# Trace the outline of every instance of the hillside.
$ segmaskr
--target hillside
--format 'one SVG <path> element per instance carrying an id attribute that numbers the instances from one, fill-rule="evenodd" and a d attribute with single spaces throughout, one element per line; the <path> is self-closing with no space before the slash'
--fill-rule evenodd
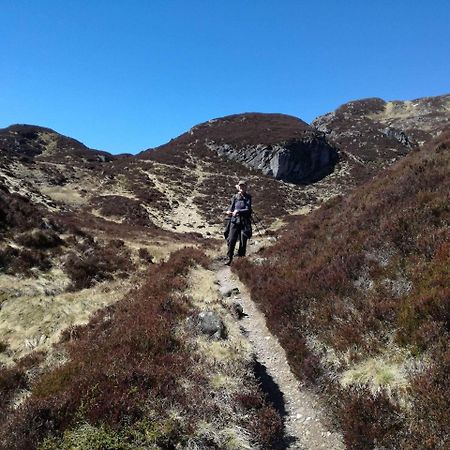
<path id="1" fill-rule="evenodd" d="M 348 102 L 334 111 L 317 118 L 312 122 L 312 126 L 323 132 L 327 138 L 353 162 L 352 175 L 363 180 L 373 175 L 380 169 L 403 157 L 413 149 L 426 143 L 450 127 L 449 113 L 450 109 L 450 94 L 436 97 L 428 97 L 407 101 L 385 101 L 379 98 L 372 98 Z"/>
<path id="2" fill-rule="evenodd" d="M 25 125 L 16 125 L 0 130 L 0 174 L 10 191 L 25 195 L 51 211 L 85 218 L 97 223 L 104 219 L 111 223 L 126 223 L 181 233 L 198 232 L 205 236 L 219 237 L 223 211 L 227 205 L 237 179 L 247 179 L 253 192 L 255 210 L 269 222 L 282 216 L 320 203 L 359 184 L 424 142 L 436 136 L 449 125 L 450 95 L 404 102 L 385 102 L 379 98 L 351 102 L 324 116 L 317 118 L 311 126 L 297 118 L 285 115 L 248 113 L 214 119 L 199 125 L 157 149 L 151 149 L 134 156 L 127 155 L 113 156 L 105 152 L 89 149 L 79 142 L 47 128 Z"/>
<path id="3" fill-rule="evenodd" d="M 336 197 L 306 217 L 294 218 L 273 247 L 259 251 L 250 261 L 236 263 L 235 268 L 266 315 L 269 327 L 277 334 L 288 355 L 292 367 L 299 378 L 323 391 L 336 418 L 336 424 L 343 432 L 347 448 L 445 449 L 450 445 L 448 392 L 450 311 L 450 233 L 450 179 L 450 134 L 446 133 L 410 154 L 372 181 L 363 185 L 348 196 Z"/>
<path id="4" fill-rule="evenodd" d="M 450 95 L 403 102 L 386 102 L 378 98 L 351 102 L 309 124 L 297 118 L 281 114 L 246 113 L 209 120 L 159 147 L 134 155 L 111 155 L 47 128 L 31 125 L 13 125 L 0 131 L 0 449 L 140 448 L 287 449 L 301 444 L 319 449 L 333 441 L 340 450 L 343 434 L 347 448 L 391 448 L 395 441 L 411 449 L 422 440 L 428 448 L 438 448 L 446 439 L 445 373 L 448 356 L 444 347 L 448 338 L 448 192 Z M 258 224 L 250 252 L 260 251 L 234 267 L 253 295 L 221 293 L 219 284 L 234 277 L 227 267 L 218 278 L 219 257 L 224 253 L 222 218 L 238 179 L 248 180 Z M 259 352 L 269 352 L 277 334 L 290 362 L 290 390 L 298 377 L 301 398 L 309 398 L 316 429 L 298 421 L 296 406 L 289 405 L 288 390 L 271 398 L 277 364 Z M 270 327 L 257 346 L 248 333 L 265 319 L 239 314 L 235 303 L 242 300 L 251 306 L 256 299 Z M 201 318 L 213 314 L 220 331 L 215 337 L 201 332 Z M 330 425 L 324 401 L 328 399 L 334 420 Z"/>

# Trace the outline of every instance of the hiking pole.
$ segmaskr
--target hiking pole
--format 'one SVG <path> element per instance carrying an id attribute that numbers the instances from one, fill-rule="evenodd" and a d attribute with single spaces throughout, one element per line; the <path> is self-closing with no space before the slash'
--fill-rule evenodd
<path id="1" fill-rule="evenodd" d="M 256 219 L 262 227 L 266 235 L 268 234 L 266 227 L 265 227 L 263 222 L 262 221 L 257 215 L 257 214 L 253 212 L 253 216 L 254 215 Z M 256 224 L 253 218 L 252 216 L 252 218 L 255 224 L 255 228 L 256 226 Z"/>
<path id="2" fill-rule="evenodd" d="M 261 237 L 262 235 L 262 234 L 260 230 L 252 216 L 251 215 L 251 219 L 254 225 L 257 232 L 257 234 L 258 232 Z"/>

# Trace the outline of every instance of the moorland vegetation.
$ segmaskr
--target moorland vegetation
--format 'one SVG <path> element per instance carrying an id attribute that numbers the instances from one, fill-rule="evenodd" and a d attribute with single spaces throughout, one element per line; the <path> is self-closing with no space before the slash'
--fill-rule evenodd
<path id="1" fill-rule="evenodd" d="M 196 448 L 271 448 L 280 437 L 282 429 L 280 417 L 265 399 L 256 382 L 251 376 L 251 359 L 235 365 L 246 376 L 236 390 L 224 392 L 221 384 L 212 385 L 203 354 L 195 351 L 195 331 L 190 325 L 189 317 L 195 315 L 195 306 L 185 292 L 188 286 L 187 276 L 192 266 L 209 264 L 203 251 L 187 248 L 174 253 L 167 262 L 151 266 L 141 287 L 133 289 L 124 299 L 98 312 L 87 325 L 69 328 L 63 335 L 60 345 L 67 354 L 67 361 L 58 366 L 45 370 L 37 377 L 30 377 L 33 368 L 44 356 L 37 353 L 19 361 L 16 367 L 0 371 L 2 410 L 0 429 L 0 449 L 14 449 L 37 448 L 44 450 L 69 449 L 99 449 L 176 448 L 180 446 Z M 19 407 L 13 408 L 9 400 L 21 389 L 28 389 L 29 395 Z"/>
<path id="2" fill-rule="evenodd" d="M 265 313 L 270 327 L 286 349 L 291 366 L 299 378 L 309 383 L 321 392 L 334 413 L 337 425 L 343 432 L 347 448 L 380 448 L 426 449 L 445 448 L 449 443 L 449 410 L 445 392 L 449 392 L 449 385 L 450 279 L 449 193 L 450 137 L 448 132 L 411 154 L 346 197 L 336 197 L 308 216 L 293 218 L 274 247 L 261 250 L 251 262 L 237 262 L 235 269 Z"/>

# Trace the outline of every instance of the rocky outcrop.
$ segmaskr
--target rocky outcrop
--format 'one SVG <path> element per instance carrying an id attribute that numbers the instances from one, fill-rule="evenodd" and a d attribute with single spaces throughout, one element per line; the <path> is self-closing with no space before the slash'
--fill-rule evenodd
<path id="1" fill-rule="evenodd" d="M 259 144 L 252 146 L 239 147 L 228 144 L 218 144 L 211 141 L 207 143 L 208 148 L 214 151 L 220 156 L 239 162 L 249 168 L 259 170 L 264 174 L 284 181 L 296 183 L 306 183 L 315 181 L 332 172 L 338 158 L 337 151 L 325 141 L 320 134 L 312 132 L 307 134 L 301 139 L 295 139 L 285 143 L 273 144 Z"/>
<path id="2" fill-rule="evenodd" d="M 32 125 L 14 125 L 0 130 L 0 180 L 11 193 L 16 193 L 43 207 L 51 213 L 73 214 L 74 220 L 84 223 L 88 217 L 91 222 L 107 221 L 108 226 L 145 226 L 145 232 L 161 228 L 170 233 L 200 232 L 205 236 L 219 235 L 224 211 L 228 207 L 237 179 L 247 179 L 253 198 L 253 209 L 268 222 L 300 208 L 315 206 L 358 185 L 450 126 L 450 95 L 403 102 L 386 102 L 381 99 L 369 99 L 350 102 L 314 121 L 312 126 L 298 118 L 284 114 L 244 113 L 213 119 L 198 125 L 156 149 L 150 149 L 137 155 L 113 155 L 90 149 L 78 141 L 50 129 Z M 303 186 L 318 179 L 320 183 Z"/>
<path id="3" fill-rule="evenodd" d="M 359 169 L 364 178 L 368 172 L 373 172 L 390 164 L 401 157 L 405 156 L 410 150 L 420 146 L 434 138 L 444 131 L 450 128 L 450 94 L 436 97 L 429 97 L 408 101 L 391 101 L 387 102 L 379 98 L 372 98 L 348 102 L 334 111 L 317 118 L 312 122 L 312 126 L 324 133 L 327 139 L 352 161 L 354 175 Z"/>
<path id="4" fill-rule="evenodd" d="M 196 155 L 208 160 L 211 154 L 219 157 L 219 161 L 224 160 L 236 162 L 245 167 L 277 179 L 293 183 L 308 183 L 322 178 L 333 170 L 338 158 L 336 149 L 326 141 L 323 133 L 315 130 L 305 122 L 298 118 L 282 114 L 254 113 L 243 113 L 210 120 L 196 126 L 169 143 L 156 149 L 143 152 L 138 157 L 173 163 L 190 147 Z"/>

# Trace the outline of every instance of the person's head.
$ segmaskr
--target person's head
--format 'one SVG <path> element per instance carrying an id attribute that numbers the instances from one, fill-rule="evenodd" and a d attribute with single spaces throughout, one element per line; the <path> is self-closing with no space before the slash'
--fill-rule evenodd
<path id="1" fill-rule="evenodd" d="M 247 185 L 245 181 L 244 180 L 240 180 L 236 186 L 237 190 L 241 193 L 245 193 L 247 189 Z"/>

